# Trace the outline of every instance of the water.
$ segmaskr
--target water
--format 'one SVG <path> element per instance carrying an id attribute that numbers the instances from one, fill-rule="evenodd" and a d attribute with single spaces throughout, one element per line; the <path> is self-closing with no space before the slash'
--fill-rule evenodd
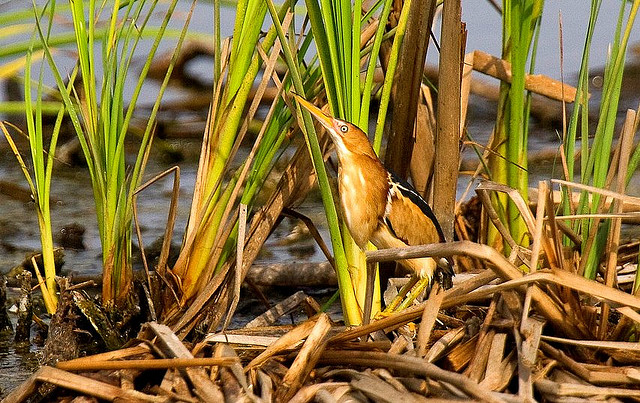
<path id="1" fill-rule="evenodd" d="M 0 382 L 0 397 L 4 397 L 12 390 L 17 387 L 36 371 L 39 367 L 38 358 L 38 352 L 40 348 L 33 345 L 16 345 L 13 340 L 13 333 L 5 332 L 0 332 L 0 372 L 2 375 Z"/>

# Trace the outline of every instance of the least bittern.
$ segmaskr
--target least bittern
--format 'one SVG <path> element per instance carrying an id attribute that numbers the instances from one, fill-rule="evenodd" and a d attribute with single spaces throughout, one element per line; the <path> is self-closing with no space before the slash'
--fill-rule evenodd
<path id="1" fill-rule="evenodd" d="M 316 118 L 328 132 L 335 146 L 339 162 L 338 179 L 338 187 L 343 217 L 356 244 L 363 250 L 369 242 L 382 249 L 436 243 L 445 241 L 442 229 L 430 207 L 418 192 L 408 183 L 386 170 L 374 151 L 365 133 L 353 124 L 327 115 L 311 103 L 296 95 L 298 102 Z M 445 289 L 451 286 L 453 271 L 448 261 L 442 259 L 438 262 L 431 258 L 418 258 L 399 261 L 413 273 L 412 281 L 400 291 L 399 297 L 387 308 L 387 312 L 396 308 L 408 290 L 421 280 L 409 297 L 412 300 L 430 284 L 434 277 Z"/>

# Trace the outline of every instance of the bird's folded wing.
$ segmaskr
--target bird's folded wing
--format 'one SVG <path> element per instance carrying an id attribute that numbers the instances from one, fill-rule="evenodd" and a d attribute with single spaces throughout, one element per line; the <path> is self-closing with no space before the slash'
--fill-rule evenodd
<path id="1" fill-rule="evenodd" d="M 434 214 L 429 206 L 423 198 L 407 183 L 398 179 L 393 175 L 391 178 L 390 195 L 385 216 L 385 221 L 394 235 L 409 245 L 418 245 L 442 242 L 444 241 L 442 230 Z"/>

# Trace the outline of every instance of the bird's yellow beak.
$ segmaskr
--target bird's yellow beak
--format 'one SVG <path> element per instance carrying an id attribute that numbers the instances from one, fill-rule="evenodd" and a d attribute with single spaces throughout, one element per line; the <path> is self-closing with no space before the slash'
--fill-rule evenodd
<path id="1" fill-rule="evenodd" d="M 334 119 L 327 115 L 320 109 L 297 94 L 293 94 L 298 103 L 309 112 L 328 130 L 334 130 L 333 125 Z"/>

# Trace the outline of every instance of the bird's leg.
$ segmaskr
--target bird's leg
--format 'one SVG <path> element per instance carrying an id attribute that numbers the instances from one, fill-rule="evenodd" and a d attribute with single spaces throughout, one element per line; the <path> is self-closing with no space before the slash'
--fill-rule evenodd
<path id="1" fill-rule="evenodd" d="M 401 303 L 406 295 L 416 284 L 419 279 L 416 275 L 412 275 L 408 282 L 400 289 L 396 297 L 392 301 L 385 309 L 382 314 L 384 315 L 388 315 L 396 311 L 398 307 Z"/>
<path id="2" fill-rule="evenodd" d="M 396 310 L 401 311 L 409 307 L 418 296 L 420 296 L 429 285 L 431 280 L 428 278 L 421 278 L 414 286 L 409 294 L 406 299 L 405 298 Z"/>

